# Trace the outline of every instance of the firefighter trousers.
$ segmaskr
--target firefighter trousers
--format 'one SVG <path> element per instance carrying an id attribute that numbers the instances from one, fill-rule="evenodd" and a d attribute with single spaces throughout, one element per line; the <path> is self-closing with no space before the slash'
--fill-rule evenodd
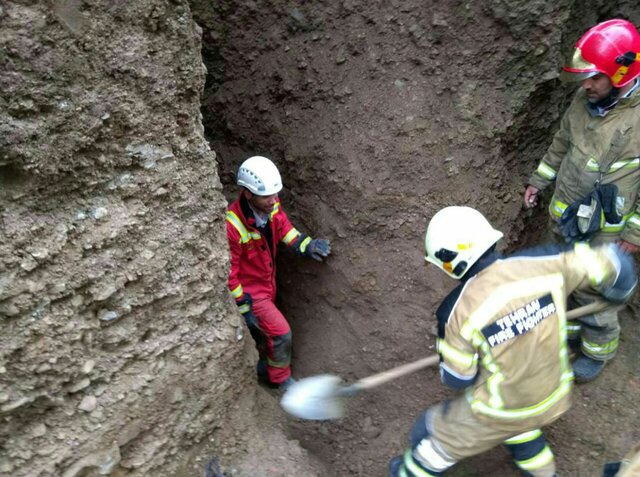
<path id="1" fill-rule="evenodd" d="M 605 311 L 589 315 L 567 322 L 567 335 L 570 345 L 579 345 L 583 354 L 595 360 L 604 361 L 612 359 L 617 351 L 620 333 L 619 319 L 617 311 Z M 598 294 L 579 291 L 570 296 L 568 302 L 568 309 L 578 308 L 599 299 Z M 620 236 L 612 234 L 596 234 L 590 241 L 591 245 L 599 245 L 613 242 Z M 565 243 L 561 233 L 556 223 L 552 221 L 549 226 L 549 240 L 555 243 Z"/>
<path id="2" fill-rule="evenodd" d="M 515 463 L 524 475 L 532 477 L 555 477 L 555 463 L 553 454 L 539 428 L 518 428 L 517 423 L 491 425 L 478 419 L 473 413 L 466 398 L 462 396 L 457 399 L 440 404 L 430 409 L 419 417 L 412 429 L 410 436 L 410 447 L 405 453 L 401 461 L 397 458 L 390 462 L 391 477 L 438 477 L 460 460 L 487 451 L 500 444 L 504 444 L 511 454 Z M 548 419 L 541 418 L 540 423 L 550 423 L 558 417 L 550 415 Z"/>

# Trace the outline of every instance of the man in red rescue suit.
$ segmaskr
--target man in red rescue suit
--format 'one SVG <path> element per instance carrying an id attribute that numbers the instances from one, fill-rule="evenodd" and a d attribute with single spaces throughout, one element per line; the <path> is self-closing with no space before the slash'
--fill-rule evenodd
<path id="1" fill-rule="evenodd" d="M 529 180 L 524 196 L 525 208 L 537 205 L 539 192 L 554 184 L 554 193 L 549 206 L 552 240 L 560 242 L 589 241 L 592 245 L 615 241 L 626 253 L 640 253 L 640 35 L 634 25 L 624 19 L 607 20 L 591 28 L 578 40 L 570 63 L 563 68 L 560 79 L 582 83 L 565 114 L 549 148 Z M 587 382 L 596 378 L 609 360 L 615 356 L 618 346 L 620 330 L 617 312 L 610 310 L 585 316 L 569 324 L 570 343 L 581 351 L 573 366 L 576 382 Z M 588 291 L 575 293 L 571 298 L 571 306 L 582 306 L 598 298 Z"/>
<path id="2" fill-rule="evenodd" d="M 428 225 L 425 242 L 426 260 L 461 282 L 443 301 L 436 313 L 438 324 L 438 351 L 441 357 L 440 370 L 443 383 L 455 389 L 464 389 L 465 393 L 459 397 L 431 408 L 419 417 L 410 433 L 410 449 L 390 461 L 390 476 L 395 477 L 415 477 L 440 476 L 458 461 L 504 443 L 523 475 L 537 477 L 556 476 L 554 458 L 540 428 L 553 422 L 569 409 L 573 375 L 569 361 L 565 312 L 567 296 L 576 289 L 592 289 L 606 302 L 620 303 L 630 299 L 637 282 L 633 261 L 614 244 L 593 248 L 587 244 L 543 246 L 503 258 L 495 250 L 495 244 L 504 235 L 492 227 L 481 213 L 469 207 L 447 207 L 437 212 Z"/>
<path id="3" fill-rule="evenodd" d="M 254 156 L 243 162 L 238 171 L 237 184 L 243 188 L 238 199 L 229 206 L 226 216 L 227 230 L 231 261 L 228 285 L 255 342 L 259 355 L 257 371 L 259 379 L 267 379 L 269 384 L 284 390 L 294 382 L 290 368 L 292 335 L 288 322 L 275 305 L 276 291 L 276 276 L 275 263 L 277 244 L 282 242 L 295 249 L 296 253 L 321 261 L 331 253 L 329 240 L 311 238 L 295 229 L 282 208 L 277 194 L 282 188 L 281 176 L 275 164 L 265 157 Z"/>

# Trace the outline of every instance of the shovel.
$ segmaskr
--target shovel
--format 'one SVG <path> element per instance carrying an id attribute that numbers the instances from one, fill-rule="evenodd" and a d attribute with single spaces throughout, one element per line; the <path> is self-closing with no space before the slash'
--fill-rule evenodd
<path id="1" fill-rule="evenodd" d="M 439 355 L 432 355 L 359 380 L 351 384 L 343 384 L 340 377 L 327 374 L 304 378 L 292 384 L 286 391 L 281 400 L 281 406 L 288 413 L 296 417 L 309 420 L 322 420 L 337 419 L 344 416 L 346 398 L 371 389 L 400 377 L 439 363 Z M 622 306 L 612 306 L 611 303 L 598 301 L 566 312 L 566 319 L 570 320 L 609 309 L 617 309 Z"/>

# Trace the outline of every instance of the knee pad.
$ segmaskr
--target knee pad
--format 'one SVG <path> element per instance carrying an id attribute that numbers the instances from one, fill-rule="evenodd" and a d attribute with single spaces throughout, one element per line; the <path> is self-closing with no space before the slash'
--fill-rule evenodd
<path id="1" fill-rule="evenodd" d="M 291 332 L 288 333 L 283 335 L 273 337 L 273 361 L 287 365 L 291 362 L 292 335 Z"/>

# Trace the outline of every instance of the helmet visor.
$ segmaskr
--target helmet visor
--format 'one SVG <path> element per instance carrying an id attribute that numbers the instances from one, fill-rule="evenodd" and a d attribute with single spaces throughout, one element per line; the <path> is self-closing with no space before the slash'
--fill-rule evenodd
<path id="1" fill-rule="evenodd" d="M 592 77 L 600 73 L 597 71 L 583 71 L 579 72 L 569 71 L 564 68 L 560 74 L 559 79 L 563 82 L 578 82 Z"/>
<path id="2" fill-rule="evenodd" d="M 566 82 L 575 82 L 584 80 L 598 74 L 598 68 L 592 63 L 588 61 L 583 57 L 581 48 L 577 47 L 574 51 L 571 59 L 568 65 L 565 65 L 560 75 L 560 80 Z"/>

